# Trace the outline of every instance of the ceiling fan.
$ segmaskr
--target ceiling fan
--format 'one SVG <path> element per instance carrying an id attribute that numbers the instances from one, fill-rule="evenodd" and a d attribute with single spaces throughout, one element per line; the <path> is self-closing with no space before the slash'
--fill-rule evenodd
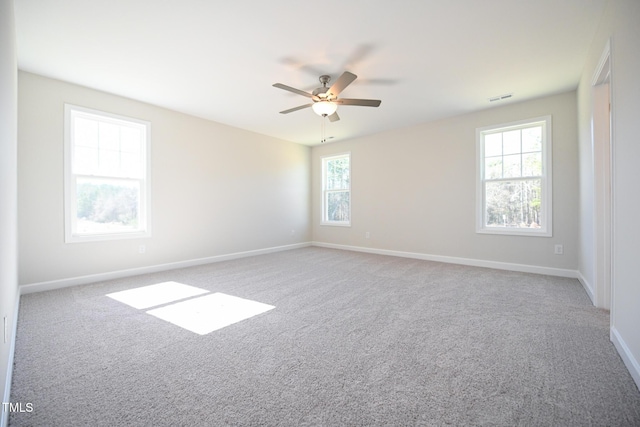
<path id="1" fill-rule="evenodd" d="M 336 111 L 339 105 L 366 106 L 373 107 L 377 107 L 381 104 L 381 100 L 361 99 L 338 98 L 338 95 L 350 84 L 358 77 L 354 74 L 346 70 L 335 82 L 331 87 L 326 87 L 331 78 L 329 75 L 323 75 L 319 77 L 322 87 L 317 88 L 310 93 L 279 83 L 272 84 L 273 86 L 285 90 L 311 98 L 314 102 L 285 110 L 279 113 L 286 114 L 299 110 L 310 107 L 319 115 L 323 117 L 327 117 L 332 123 L 340 119 Z"/>

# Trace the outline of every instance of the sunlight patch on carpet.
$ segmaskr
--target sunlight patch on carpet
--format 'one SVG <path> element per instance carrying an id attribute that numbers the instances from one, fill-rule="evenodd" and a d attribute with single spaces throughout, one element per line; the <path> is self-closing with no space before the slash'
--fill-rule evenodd
<path id="1" fill-rule="evenodd" d="M 106 296 L 138 309 L 144 309 L 203 294 L 208 293 L 208 290 L 203 289 L 183 284 L 176 282 L 170 281 L 108 294 Z"/>
<path id="2" fill-rule="evenodd" d="M 201 335 L 205 335 L 214 331 L 273 309 L 274 306 L 221 293 L 211 294 L 147 311 L 147 313 L 178 326 Z"/>
<path id="3" fill-rule="evenodd" d="M 221 293 L 211 293 L 210 291 L 176 282 L 170 281 L 108 294 L 106 296 L 140 310 L 153 308 L 146 313 L 198 334 L 203 335 L 252 317 L 270 310 L 276 307 L 270 305 Z"/>

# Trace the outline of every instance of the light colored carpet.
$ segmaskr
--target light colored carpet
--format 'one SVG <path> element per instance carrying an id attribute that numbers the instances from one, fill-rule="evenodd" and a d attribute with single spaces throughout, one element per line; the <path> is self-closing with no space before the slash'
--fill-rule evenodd
<path id="1" fill-rule="evenodd" d="M 577 280 L 374 255 L 314 247 L 22 296 L 20 308 L 11 401 L 33 403 L 34 412 L 11 414 L 11 426 L 265 426 L 374 426 L 447 425 L 640 426 L 640 394 L 608 338 L 608 313 L 593 307 Z M 276 306 L 271 310 L 202 336 L 105 296 L 110 293 L 169 281 Z"/>

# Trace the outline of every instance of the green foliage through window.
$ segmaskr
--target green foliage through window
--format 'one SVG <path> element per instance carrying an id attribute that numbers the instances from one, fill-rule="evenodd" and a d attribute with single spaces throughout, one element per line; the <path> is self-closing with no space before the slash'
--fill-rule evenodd
<path id="1" fill-rule="evenodd" d="M 148 158 L 150 123 L 76 106 L 65 105 L 65 153 L 67 170 L 65 177 L 65 206 L 66 216 L 65 239 L 68 242 L 144 236 L 149 235 L 148 212 Z"/>
<path id="2" fill-rule="evenodd" d="M 550 164 L 545 164 L 545 154 L 549 149 L 546 130 L 550 123 L 550 116 L 525 122 L 478 130 L 481 175 L 480 194 L 482 205 L 480 230 L 501 229 L 538 231 L 546 233 L 550 230 L 550 201 L 548 183 Z"/>
<path id="3" fill-rule="evenodd" d="M 346 224 L 350 223 L 350 157 L 348 154 L 339 156 L 324 158 L 322 162 L 323 168 L 323 222 L 327 223 Z"/>
<path id="4" fill-rule="evenodd" d="M 137 228 L 139 204 L 139 189 L 136 182 L 132 185 L 119 184 L 104 182 L 97 180 L 78 180 L 77 191 L 77 219 L 103 224 L 109 223 L 116 224 L 127 227 Z"/>

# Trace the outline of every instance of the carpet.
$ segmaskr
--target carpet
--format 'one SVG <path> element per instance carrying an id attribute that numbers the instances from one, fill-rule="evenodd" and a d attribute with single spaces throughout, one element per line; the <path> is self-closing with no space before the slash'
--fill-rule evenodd
<path id="1" fill-rule="evenodd" d="M 34 411 L 10 414 L 10 426 L 439 426 L 443 425 L 470 426 L 640 426 L 640 393 L 609 339 L 609 312 L 593 307 L 578 280 L 312 247 L 26 295 L 20 301 L 11 402 L 31 403 Z M 167 282 L 172 282 L 265 304 L 274 308 L 202 335 L 147 313 L 153 308 L 136 308 L 106 295 Z M 190 294 L 177 302 L 202 297 Z M 177 303 L 161 301 L 159 307 Z"/>

